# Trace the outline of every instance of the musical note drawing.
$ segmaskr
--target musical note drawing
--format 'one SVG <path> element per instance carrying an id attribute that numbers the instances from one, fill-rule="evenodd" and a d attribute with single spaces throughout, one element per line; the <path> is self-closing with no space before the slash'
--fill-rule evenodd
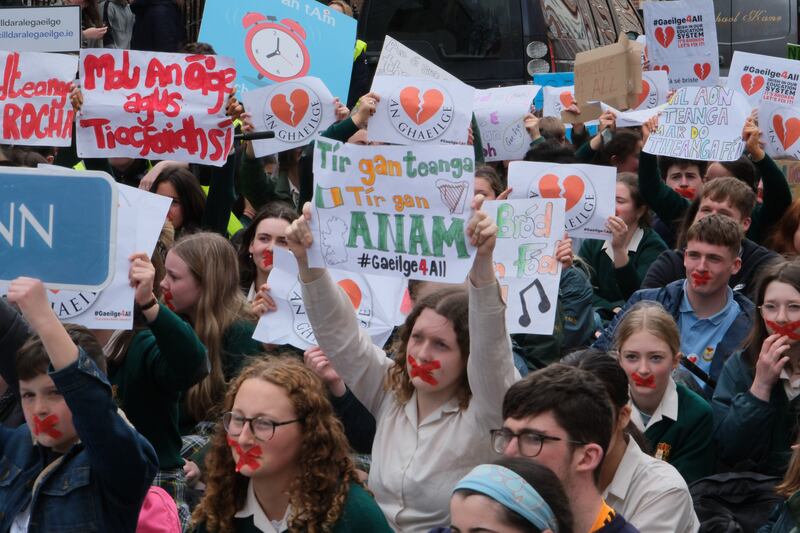
<path id="1" fill-rule="evenodd" d="M 530 289 L 535 286 L 539 294 L 540 300 L 538 308 L 541 313 L 546 313 L 551 307 L 551 303 L 546 294 L 542 285 L 541 281 L 537 278 L 520 292 L 519 294 L 522 307 L 522 314 L 519 319 L 519 324 L 523 327 L 528 327 L 531 323 L 531 319 L 525 298 L 525 293 Z"/>

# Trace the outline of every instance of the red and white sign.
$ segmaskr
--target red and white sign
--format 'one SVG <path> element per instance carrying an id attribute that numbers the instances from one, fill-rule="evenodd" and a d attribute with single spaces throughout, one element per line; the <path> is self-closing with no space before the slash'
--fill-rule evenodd
<path id="1" fill-rule="evenodd" d="M 70 85 L 74 80 L 78 65 L 77 57 L 68 55 L 33 52 L 0 52 L 0 60 L 3 66 L 3 84 L 0 88 L 0 107 L 2 111 L 2 131 L 0 139 L 3 143 L 33 146 L 70 146 L 72 137 L 72 125 L 74 114 L 69 99 Z"/>
<path id="2" fill-rule="evenodd" d="M 718 82 L 719 74 L 719 59 L 714 6 L 712 0 L 675 0 L 660 2 L 647 2 L 643 4 L 648 55 L 651 70 L 663 70 L 668 73 L 670 86 L 674 88 L 689 85 L 711 86 Z"/>
<path id="3" fill-rule="evenodd" d="M 759 126 L 763 134 L 762 139 L 766 141 L 765 150 L 770 157 L 785 159 L 800 159 L 800 108 L 769 102 L 762 102 L 758 109 Z"/>
<path id="4" fill-rule="evenodd" d="M 777 104 L 792 106 L 798 105 L 798 85 L 800 85 L 800 61 L 748 53 L 736 51 L 733 56 L 728 78 L 727 86 L 744 95 L 751 107 L 755 108 L 762 102 L 771 102 Z"/>
<path id="5" fill-rule="evenodd" d="M 90 49 L 80 51 L 80 76 L 83 88 L 84 103 L 76 130 L 78 155 L 82 157 L 124 157 L 177 160 L 219 166 L 224 165 L 233 143 L 233 121 L 225 115 L 226 100 L 233 89 L 236 76 L 233 59 L 219 56 L 171 54 L 109 49 Z"/>

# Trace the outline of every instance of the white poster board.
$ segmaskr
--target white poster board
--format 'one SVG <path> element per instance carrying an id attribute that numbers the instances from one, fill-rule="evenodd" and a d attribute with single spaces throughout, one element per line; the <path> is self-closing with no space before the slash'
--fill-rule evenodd
<path id="1" fill-rule="evenodd" d="M 502 87 L 485 90 L 476 90 L 474 94 L 474 113 L 480 132 L 484 155 L 486 162 L 523 159 L 529 148 L 530 138 L 524 126 L 524 117 L 526 113 L 532 112 L 532 102 L 541 87 L 533 85 L 521 85 L 519 86 Z"/>
<path id="2" fill-rule="evenodd" d="M 792 106 L 798 105 L 798 84 L 800 84 L 800 61 L 735 51 L 732 59 L 727 82 L 727 86 L 744 95 L 751 108 L 757 107 L 761 101 Z"/>
<path id="3" fill-rule="evenodd" d="M 441 80 L 457 81 L 457 78 L 396 40 L 387 35 L 384 41 L 376 70 L 374 76 L 387 76 L 414 77 Z"/>
<path id="4" fill-rule="evenodd" d="M 767 154 L 774 159 L 800 159 L 800 112 L 800 108 L 796 107 L 768 102 L 762 102 L 758 108 L 758 122 L 762 135 L 762 139 L 766 144 L 764 148 Z"/>

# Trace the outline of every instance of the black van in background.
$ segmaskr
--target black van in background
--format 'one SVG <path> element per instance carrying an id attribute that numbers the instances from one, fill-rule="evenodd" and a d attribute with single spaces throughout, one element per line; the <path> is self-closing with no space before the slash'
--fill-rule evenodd
<path id="1" fill-rule="evenodd" d="M 367 42 L 367 58 L 373 66 L 377 63 L 384 37 L 389 35 L 469 84 L 478 88 L 527 83 L 536 72 L 572 71 L 575 53 L 616 42 L 620 33 L 633 37 L 644 33 L 643 23 L 637 0 L 365 0 L 359 16 L 359 38 Z M 786 42 L 797 42 L 797 0 L 714 0 L 720 49 L 721 68 L 729 66 L 734 49 L 786 58 Z"/>

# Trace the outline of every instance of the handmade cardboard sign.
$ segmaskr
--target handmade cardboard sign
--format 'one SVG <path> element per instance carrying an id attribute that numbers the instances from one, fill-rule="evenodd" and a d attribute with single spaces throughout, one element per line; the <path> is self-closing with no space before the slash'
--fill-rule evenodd
<path id="1" fill-rule="evenodd" d="M 123 157 L 176 160 L 219 166 L 225 163 L 233 142 L 232 120 L 224 114 L 236 75 L 232 59 L 218 56 L 169 54 L 111 49 L 86 49 L 81 51 L 80 68 L 84 102 L 76 130 L 78 155 L 82 157 Z"/>
<path id="2" fill-rule="evenodd" d="M 4 8 L 0 12 L 0 50 L 28 51 L 33 52 L 69 52 L 81 50 L 81 8 L 78 4 L 69 6 Z"/>
<path id="3" fill-rule="evenodd" d="M 741 136 L 744 124 L 749 114 L 749 107 L 743 96 L 732 89 L 717 86 L 713 87 L 685 87 L 678 89 L 660 115 L 658 129 L 651 133 L 643 150 L 652 154 L 687 159 L 710 161 L 731 161 L 739 158 L 744 148 L 744 143 Z"/>
<path id="4" fill-rule="evenodd" d="M 72 137 L 72 125 L 74 113 L 68 98 L 70 86 L 76 75 L 78 60 L 76 56 L 33 52 L 0 52 L 0 65 L 2 65 L 3 83 L 0 89 L 0 106 L 2 114 L 2 127 L 0 138 L 3 143 L 33 146 L 70 146 Z"/>
<path id="5" fill-rule="evenodd" d="M 650 70 L 664 70 L 669 74 L 670 87 L 695 86 L 713 86 L 718 82 L 719 72 L 719 56 L 714 5 L 713 0 L 674 0 L 670 1 L 648 2 L 643 4 L 646 37 Z"/>
<path id="6" fill-rule="evenodd" d="M 335 121 L 335 111 L 334 98 L 319 78 L 305 77 L 295 80 L 276 84 L 243 93 L 243 104 L 251 114 L 256 131 L 272 131 L 276 134 L 273 139 L 253 140 L 253 147 L 256 158 L 307 145 Z"/>
<path id="7" fill-rule="evenodd" d="M 265 2 L 261 0 L 206 0 L 198 40 L 212 44 L 217 54 L 235 58 L 238 75 L 236 85 L 240 95 L 250 90 L 307 76 L 319 77 L 335 96 L 346 102 L 348 95 L 356 36 L 356 20 L 314 0 L 286 0 Z"/>
<path id="8" fill-rule="evenodd" d="M 770 157 L 777 159 L 800 159 L 800 112 L 800 108 L 771 102 L 762 102 L 758 108 L 758 123 L 762 134 L 762 139 L 766 141 L 765 150 Z"/>
<path id="9" fill-rule="evenodd" d="M 555 320 L 561 265 L 555 258 L 556 247 L 563 233 L 566 200 L 559 198 L 530 198 L 510 200 L 484 202 L 483 209 L 498 225 L 497 243 L 494 251 L 495 269 L 501 288 L 501 292 L 507 304 L 506 323 L 509 333 L 552 334 Z"/>
<path id="10" fill-rule="evenodd" d="M 374 116 L 369 120 L 368 137 L 370 141 L 409 145 L 410 144 L 466 143 L 473 110 L 473 88 L 459 81 L 453 81 L 391 76 L 375 76 L 371 91 L 381 96 Z"/>
<path id="11" fill-rule="evenodd" d="M 303 300 L 296 261 L 289 250 L 276 247 L 273 252 L 274 258 L 273 268 L 269 276 L 270 294 L 278 309 L 267 313 L 260 318 L 252 338 L 270 344 L 289 344 L 303 350 L 314 347 L 317 343 L 307 315 Z M 366 330 L 376 345 L 383 346 L 389 338 L 394 328 L 395 310 L 400 306 L 400 302 L 405 290 L 406 281 L 402 278 L 389 278 L 334 269 L 330 269 L 329 273 L 349 298 L 360 327 Z"/>
<path id="12" fill-rule="evenodd" d="M 0 282 L 11 281 L 22 275 L 41 279 L 50 289 L 100 290 L 110 283 L 114 275 L 117 215 L 117 185 L 108 174 L 101 172 L 80 172 L 66 170 L 59 174 L 33 169 L 0 167 L 0 238 Z"/>
<path id="13" fill-rule="evenodd" d="M 524 115 L 532 111 L 532 101 L 541 88 L 533 85 L 516 86 L 504 87 L 475 91 L 474 96 L 474 113 L 480 131 L 485 162 L 523 159 L 529 147 L 530 139 L 524 127 Z"/>
<path id="14" fill-rule="evenodd" d="M 601 101 L 620 109 L 634 108 L 638 103 L 638 96 L 642 89 L 641 60 L 643 47 L 635 41 L 629 40 L 625 35 L 621 35 L 617 43 L 578 53 L 575 59 L 574 73 L 575 77 L 575 99 L 581 109 L 583 121 L 588 120 L 586 110 L 588 101 Z M 573 116 L 569 122 L 576 122 Z"/>
<path id="15" fill-rule="evenodd" d="M 562 198 L 566 200 L 565 228 L 571 236 L 576 237 L 609 240 L 612 236 L 605 228 L 607 218 L 615 213 L 615 195 L 616 169 L 613 167 L 577 164 L 572 165 L 519 161 L 510 162 L 508 170 L 508 184 L 513 190 L 510 198 Z"/>
<path id="16" fill-rule="evenodd" d="M 403 146 L 360 146 L 319 138 L 314 147 L 314 169 L 315 187 L 311 225 L 314 232 L 314 243 L 309 251 L 309 263 L 316 267 L 332 267 L 355 272 L 455 283 L 462 283 L 471 266 L 475 248 L 469 244 L 465 231 L 470 217 L 474 186 L 474 163 L 472 146 L 415 146 L 413 150 Z"/>
<path id="17" fill-rule="evenodd" d="M 744 95 L 751 108 L 757 107 L 761 101 L 792 106 L 800 105 L 798 98 L 798 85 L 800 85 L 800 61 L 735 51 L 733 56 L 729 72 L 727 86 Z"/>

